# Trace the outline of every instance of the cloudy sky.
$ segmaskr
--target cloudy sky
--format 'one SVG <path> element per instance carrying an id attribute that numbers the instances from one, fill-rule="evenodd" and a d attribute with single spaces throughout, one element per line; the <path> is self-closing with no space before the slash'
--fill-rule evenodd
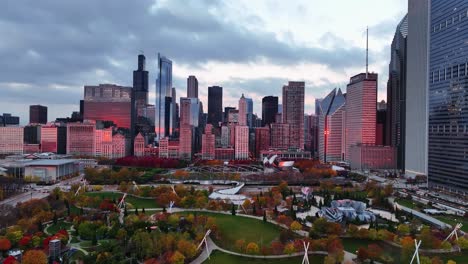
<path id="1" fill-rule="evenodd" d="M 177 89 L 178 96 L 186 96 L 186 79 L 188 75 L 196 75 L 199 81 L 199 93 L 206 109 L 207 86 L 219 85 L 224 87 L 224 106 L 236 106 L 241 93 L 254 99 L 254 112 L 261 114 L 261 97 L 268 95 L 281 95 L 281 87 L 289 80 L 302 80 L 306 82 L 306 113 L 312 113 L 315 98 L 323 97 L 334 87 L 345 88 L 349 77 L 365 70 L 365 27 L 369 26 L 370 71 L 379 72 L 379 100 L 386 98 L 386 86 L 389 57 L 389 48 L 395 28 L 407 11 L 407 0 L 289 0 L 186 1 L 178 0 L 70 0 L 1 0 L 0 8 L 0 113 L 9 112 L 20 116 L 24 125 L 28 120 L 28 104 L 40 104 L 49 106 L 49 120 L 69 115 L 79 109 L 79 101 L 83 96 L 83 86 L 102 83 L 113 83 L 130 86 L 132 82 L 132 71 L 136 69 L 137 56 L 142 50 L 147 58 L 147 67 L 150 72 L 150 100 L 154 101 L 157 52 L 161 53 L 173 61 L 174 85 Z"/>

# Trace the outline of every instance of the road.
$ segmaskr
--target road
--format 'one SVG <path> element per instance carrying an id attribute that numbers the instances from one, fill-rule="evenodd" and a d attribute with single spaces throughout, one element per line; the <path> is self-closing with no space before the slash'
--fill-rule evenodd
<path id="1" fill-rule="evenodd" d="M 46 197 L 49 195 L 50 191 L 57 187 L 65 186 L 75 184 L 81 182 L 82 176 L 80 176 L 64 180 L 60 182 L 53 185 L 47 186 L 38 186 L 30 190 L 16 195 L 2 201 L 0 201 L 0 205 L 5 204 L 15 206 L 19 203 L 23 203 L 32 199 L 41 199 Z"/>

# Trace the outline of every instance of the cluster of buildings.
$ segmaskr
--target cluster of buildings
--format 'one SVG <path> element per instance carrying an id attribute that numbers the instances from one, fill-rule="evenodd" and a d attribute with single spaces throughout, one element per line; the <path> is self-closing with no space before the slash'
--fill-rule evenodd
<path id="1" fill-rule="evenodd" d="M 347 163 L 353 169 L 365 170 L 376 169 L 395 169 L 407 175 L 426 175 L 430 186 L 465 193 L 468 189 L 468 88 L 468 54 L 466 40 L 468 25 L 468 2 L 460 0 L 408 0 L 408 13 L 397 26 L 391 46 L 386 102 L 377 102 L 378 75 L 367 71 L 351 77 L 346 90 L 334 89 L 326 96 L 316 100 L 314 115 L 304 115 L 305 83 L 292 81 L 283 86 L 281 100 L 276 96 L 267 96 L 262 99 L 262 117 L 253 114 L 253 99 L 241 95 L 237 107 L 223 106 L 223 87 L 217 86 L 208 87 L 207 113 L 198 95 L 198 79 L 194 76 L 187 77 L 187 94 L 178 100 L 172 80 L 172 60 L 158 54 L 158 66 L 156 81 L 156 98 L 154 105 L 148 103 L 148 75 L 144 55 L 138 55 L 138 68 L 133 73 L 133 87 L 127 87 L 110 84 L 84 87 L 84 96 L 80 103 L 80 111 L 67 118 L 60 118 L 47 124 L 47 108 L 31 105 L 30 124 L 24 127 L 15 126 L 20 119 L 5 113 L 0 118 L 0 154 L 46 152 L 115 158 L 130 155 L 157 155 L 168 158 L 192 159 L 262 159 L 274 156 L 290 160 L 316 157 L 325 163 Z"/>

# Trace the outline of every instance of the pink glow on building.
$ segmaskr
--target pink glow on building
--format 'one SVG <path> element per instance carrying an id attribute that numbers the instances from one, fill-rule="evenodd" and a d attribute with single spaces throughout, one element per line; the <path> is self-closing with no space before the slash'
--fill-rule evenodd
<path id="1" fill-rule="evenodd" d="M 396 167 L 395 154 L 396 150 L 394 147 L 386 146 L 364 145 L 358 144 L 360 145 L 354 145 L 350 147 L 350 163 L 351 169 L 363 170 L 376 169 L 395 169 Z"/>
<path id="2" fill-rule="evenodd" d="M 351 77 L 350 82 L 347 87 L 346 104 L 346 131 L 345 135 L 346 141 L 346 160 L 350 161 L 350 155 L 349 150 L 351 146 L 361 144 L 376 144 L 376 123 L 377 85 L 378 75 L 374 73 L 370 73 L 366 77 L 366 73 L 362 73 L 355 76 Z"/>
<path id="3" fill-rule="evenodd" d="M 269 150 L 270 146 L 270 127 L 267 126 L 263 127 L 255 128 L 255 155 L 258 159 L 260 156 L 261 151 L 265 151 Z"/>
<path id="4" fill-rule="evenodd" d="M 41 151 L 40 148 L 40 144 L 24 144 L 23 147 L 23 153 L 27 154 L 38 153 Z"/>
<path id="5" fill-rule="evenodd" d="M 235 152 L 234 148 L 215 148 L 215 159 L 220 160 L 233 160 L 235 157 Z"/>
<path id="6" fill-rule="evenodd" d="M 54 125 L 47 125 L 41 127 L 41 151 L 44 152 L 50 152 L 57 153 L 58 145 L 58 128 Z"/>
<path id="7" fill-rule="evenodd" d="M 243 93 L 241 97 L 239 100 L 238 106 L 239 116 L 238 118 L 240 127 L 241 126 L 246 126 L 247 124 L 247 102 L 244 96 L 244 94 Z"/>
<path id="8" fill-rule="evenodd" d="M 138 157 L 140 157 L 145 155 L 145 142 L 144 138 L 140 132 L 135 138 L 134 143 L 134 155 Z"/>
<path id="9" fill-rule="evenodd" d="M 95 123 L 91 122 L 86 122 L 82 123 L 67 123 L 67 154 L 75 155 L 94 156 L 95 152 L 95 135 L 94 137 L 95 131 Z"/>
<path id="10" fill-rule="evenodd" d="M 10 126 L 8 127 L 0 127 L 0 154 L 23 154 L 24 127 L 16 127 Z"/>
<path id="11" fill-rule="evenodd" d="M 181 124 L 180 128 L 179 157 L 181 159 L 187 160 L 191 160 L 192 156 L 192 126 L 187 124 Z"/>
<path id="12" fill-rule="evenodd" d="M 242 126 L 240 125 L 235 127 L 235 159 L 239 159 L 240 160 L 249 158 L 249 130 L 248 126 Z"/>
<path id="13" fill-rule="evenodd" d="M 289 148 L 290 144 L 290 126 L 289 124 L 281 123 L 272 123 L 271 126 L 271 148 L 276 149 L 281 149 L 286 150 Z"/>
<path id="14" fill-rule="evenodd" d="M 202 150 L 201 148 L 202 159 L 209 160 L 211 160 L 215 158 L 215 136 L 212 132 L 212 126 L 211 124 L 207 124 L 205 128 L 205 132 L 202 136 Z"/>

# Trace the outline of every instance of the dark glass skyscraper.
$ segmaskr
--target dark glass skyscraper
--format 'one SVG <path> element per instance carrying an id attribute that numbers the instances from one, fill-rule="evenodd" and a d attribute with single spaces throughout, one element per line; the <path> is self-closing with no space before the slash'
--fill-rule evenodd
<path id="1" fill-rule="evenodd" d="M 222 106 L 223 92 L 223 88 L 218 86 L 211 86 L 213 87 L 208 87 L 208 118 L 207 122 L 211 124 L 215 127 L 219 127 L 219 122 L 222 122 L 222 117 L 223 111 Z"/>
<path id="2" fill-rule="evenodd" d="M 398 169 L 404 170 L 405 138 L 406 97 L 406 75 L 407 53 L 408 19 L 406 15 L 398 25 L 391 46 L 391 58 L 389 66 L 389 79 L 387 83 L 387 108 L 386 127 L 387 131 L 384 133 L 386 137 L 384 142 L 396 148 L 396 159 Z"/>
<path id="3" fill-rule="evenodd" d="M 262 126 L 268 125 L 275 122 L 276 116 L 278 112 L 278 97 L 274 96 L 267 96 L 262 98 Z"/>
<path id="4" fill-rule="evenodd" d="M 172 125 L 173 119 L 171 113 L 171 104 L 176 102 L 172 100 L 172 61 L 163 56 L 158 55 L 158 70 L 156 82 L 156 89 L 155 112 L 155 125 L 156 139 L 158 142 L 161 138 L 172 135 Z"/>
<path id="5" fill-rule="evenodd" d="M 47 122 L 47 108 L 46 106 L 38 105 L 31 105 L 30 108 L 30 122 L 28 123 L 35 124 L 46 124 Z"/>
<path id="6" fill-rule="evenodd" d="M 141 53 L 138 57 L 138 69 L 135 71 L 133 71 L 133 86 L 137 111 L 138 114 L 141 110 L 141 108 L 145 107 L 148 103 L 148 71 L 146 71 L 146 67 L 145 56 Z"/>
<path id="7" fill-rule="evenodd" d="M 468 192 L 468 76 L 467 72 L 468 52 L 468 47 L 466 43 L 468 36 L 468 0 L 432 0 L 430 4 L 429 73 L 429 84 L 428 155 L 428 177 L 430 185 L 441 187 L 456 191 Z"/>

